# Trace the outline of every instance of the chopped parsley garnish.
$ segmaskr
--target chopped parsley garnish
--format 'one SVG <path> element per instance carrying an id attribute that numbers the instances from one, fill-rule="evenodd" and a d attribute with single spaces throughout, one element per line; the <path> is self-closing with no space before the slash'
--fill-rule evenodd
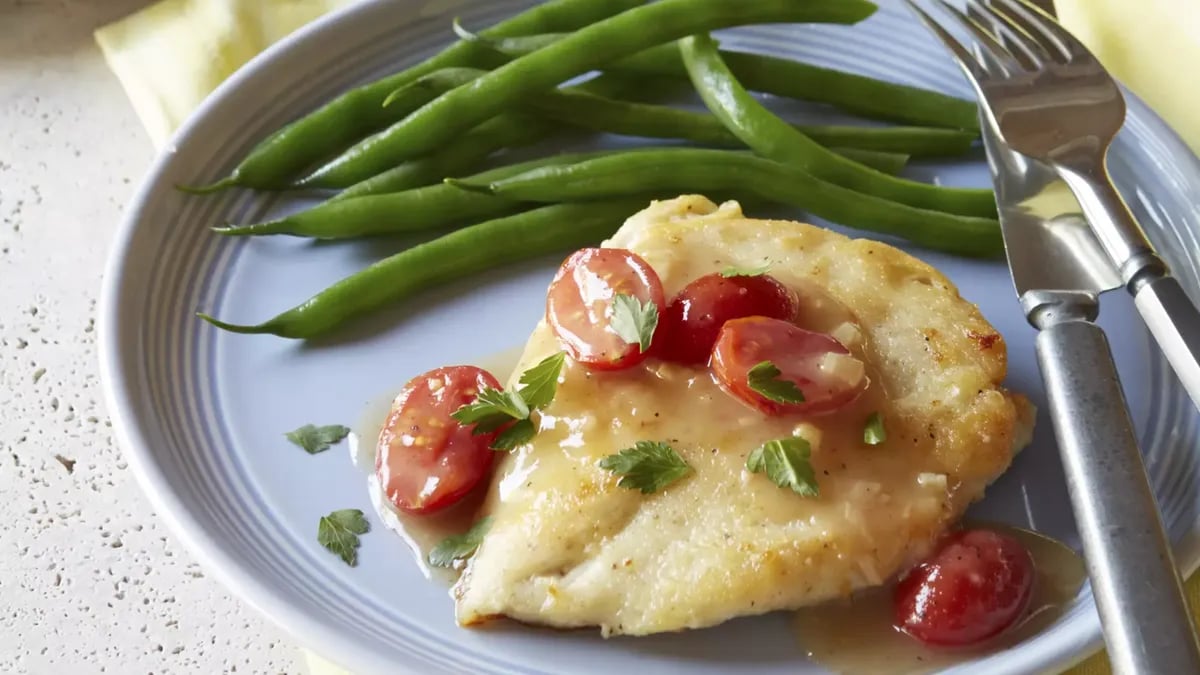
<path id="1" fill-rule="evenodd" d="M 307 424 L 284 435 L 287 439 L 310 454 L 316 454 L 326 451 L 333 445 L 341 441 L 351 432 L 350 428 L 340 425 L 328 425 L 319 427 L 311 424 Z"/>
<path id="2" fill-rule="evenodd" d="M 474 554 L 491 525 L 491 517 L 489 516 L 481 519 L 475 523 L 464 533 L 447 537 L 437 544 L 428 554 L 427 560 L 430 565 L 436 567 L 453 567 L 457 561 L 464 560 Z"/>
<path id="3" fill-rule="evenodd" d="M 606 457 L 600 461 L 599 467 L 621 477 L 617 484 L 621 487 L 638 490 L 647 494 L 656 492 L 691 473 L 692 468 L 670 445 L 661 442 L 639 441 L 632 447 Z"/>
<path id="4" fill-rule="evenodd" d="M 354 567 L 357 563 L 357 550 L 361 544 L 359 536 L 369 531 L 369 524 L 361 510 L 355 509 L 344 509 L 331 512 L 319 520 L 317 537 L 318 543 L 341 558 L 347 565 Z"/>
<path id="5" fill-rule="evenodd" d="M 803 393 L 794 382 L 789 380 L 777 379 L 782 372 L 770 361 L 762 361 L 749 370 L 747 376 L 748 384 L 751 389 L 768 399 L 775 402 L 788 404 L 801 403 L 805 401 Z"/>
<path id="6" fill-rule="evenodd" d="M 866 445 L 877 445 L 882 443 L 887 440 L 887 435 L 882 416 L 879 412 L 874 412 L 868 418 L 863 431 L 863 440 Z"/>
<path id="7" fill-rule="evenodd" d="M 524 386 L 518 392 L 530 409 L 538 409 L 543 408 L 551 402 L 555 396 L 560 373 L 565 361 L 565 352 L 558 352 L 553 355 L 544 359 L 536 365 L 523 373 L 519 379 L 520 384 Z"/>
<path id="8" fill-rule="evenodd" d="M 543 408 L 552 401 L 556 393 L 558 379 L 566 357 L 561 351 L 544 359 L 521 375 L 519 381 L 521 388 L 515 391 L 509 390 L 485 389 L 479 392 L 476 400 L 459 408 L 450 416 L 464 426 L 474 424 L 473 434 L 490 433 L 510 423 L 516 423 L 500 433 L 492 444 L 493 449 L 507 451 L 530 441 L 536 432 L 536 428 L 531 419 L 531 411 Z"/>
<path id="9" fill-rule="evenodd" d="M 751 452 L 747 459 L 746 468 L 753 473 L 763 473 L 778 486 L 788 488 L 801 495 L 814 497 L 820 495 L 814 471 L 810 461 L 811 449 L 807 440 L 797 437 L 789 437 L 766 442 Z"/>
<path id="10" fill-rule="evenodd" d="M 522 396 L 515 392 L 488 388 L 479 391 L 476 400 L 459 408 L 451 416 L 463 425 L 475 424 L 473 434 L 480 434 L 494 431 L 508 422 L 529 417 L 530 411 Z"/>
<path id="11" fill-rule="evenodd" d="M 617 294 L 613 299 L 613 314 L 611 320 L 611 326 L 616 334 L 628 343 L 639 345 L 640 352 L 645 353 L 649 348 L 659 319 L 658 306 L 652 301 L 648 301 L 644 304 L 639 302 L 637 298 L 626 294 Z"/>
<path id="12" fill-rule="evenodd" d="M 491 445 L 492 450 L 503 451 L 510 451 L 531 441 L 536 434 L 537 430 L 531 418 L 524 418 L 516 422 L 511 426 L 498 434 Z"/>
<path id="13" fill-rule="evenodd" d="M 749 277 L 760 276 L 766 273 L 770 268 L 770 263 L 765 263 L 757 267 L 751 268 L 741 268 L 734 266 L 730 266 L 721 271 L 720 275 L 725 278 L 738 277 Z"/>

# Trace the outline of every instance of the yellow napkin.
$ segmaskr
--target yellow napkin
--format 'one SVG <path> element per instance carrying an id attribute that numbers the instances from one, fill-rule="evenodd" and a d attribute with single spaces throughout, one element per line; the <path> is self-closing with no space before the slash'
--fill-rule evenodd
<path id="1" fill-rule="evenodd" d="M 1107 69 L 1128 86 L 1172 126 L 1196 153 L 1200 153 L 1200 88 L 1195 86 L 1194 67 L 1200 60 L 1200 4 L 1193 0 L 1055 0 L 1055 9 L 1062 23 L 1093 51 Z"/>
<path id="2" fill-rule="evenodd" d="M 222 81 L 253 56 L 307 22 L 351 0 L 165 0 L 96 31 L 95 38 L 156 146 L 161 147 L 186 116 Z M 1200 153 L 1200 115 L 1191 114 L 1200 107 L 1200 89 L 1187 85 L 1186 65 L 1200 62 L 1200 9 L 1189 0 L 1147 0 L 1137 4 L 1124 0 L 1056 0 L 1064 22 L 1084 40 L 1117 75 L 1154 106 Z M 1103 675 L 1111 672 L 1102 652 L 1069 671 L 1069 675 Z M 347 675 L 345 671 L 312 653 L 304 652 L 311 675 Z M 1193 609 L 1200 608 L 1200 575 L 1194 575 L 1187 585 Z"/>
<path id="3" fill-rule="evenodd" d="M 352 0 L 163 0 L 123 19 L 96 30 L 95 37 L 108 63 L 119 79 L 156 147 L 162 147 L 170 135 L 205 97 L 240 66 L 273 43 L 321 15 Z"/>

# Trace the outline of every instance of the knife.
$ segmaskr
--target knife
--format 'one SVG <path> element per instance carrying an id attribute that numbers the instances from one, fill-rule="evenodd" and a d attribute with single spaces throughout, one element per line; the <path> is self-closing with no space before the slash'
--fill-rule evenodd
<path id="1" fill-rule="evenodd" d="M 988 115 L 982 114 L 981 129 L 993 181 L 1003 238 L 1015 289 L 1026 317 L 1038 331 L 1036 350 L 1072 504 L 1084 548 L 1084 555 L 1108 645 L 1120 673 L 1200 673 L 1195 631 L 1144 465 L 1105 333 L 1094 322 L 1099 312 L 1099 294 L 1123 286 L 1121 277 L 1090 228 L 1070 190 L 1050 169 L 1006 148 Z M 1120 667 L 1138 663 L 1151 669 Z"/>

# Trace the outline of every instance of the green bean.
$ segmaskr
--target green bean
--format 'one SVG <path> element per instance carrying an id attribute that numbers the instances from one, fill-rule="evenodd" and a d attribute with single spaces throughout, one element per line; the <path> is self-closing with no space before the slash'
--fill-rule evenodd
<path id="1" fill-rule="evenodd" d="M 797 129 L 815 141 L 828 147 L 851 148 L 881 152 L 906 154 L 914 158 L 934 158 L 960 156 L 971 150 L 975 136 L 969 132 L 959 130 L 922 127 L 889 126 L 873 127 L 838 125 L 795 125 Z"/>
<path id="2" fill-rule="evenodd" d="M 239 333 L 268 334 L 297 339 L 312 339 L 329 333 L 346 323 L 388 305 L 407 300 L 423 290 L 454 281 L 474 273 L 556 252 L 596 244 L 617 229 L 626 217 L 645 206 L 647 199 L 637 198 L 603 203 L 565 204 L 548 206 L 464 228 L 400 252 L 338 282 L 295 307 L 256 325 L 231 324 L 201 313 L 197 316 L 220 328 Z"/>
<path id="3" fill-rule="evenodd" d="M 258 144 L 239 164 L 227 178 L 207 187 L 211 190 L 234 185 L 264 189 L 277 189 L 285 187 L 313 164 L 328 158 L 365 136 L 403 118 L 416 107 L 405 110 L 404 106 L 381 107 L 384 98 L 405 84 L 433 71 L 450 66 L 468 65 L 492 67 L 506 61 L 482 45 L 459 40 L 431 58 L 402 71 L 346 92 L 314 111 L 282 128 Z M 553 31 L 574 30 L 641 4 L 645 0 L 550 0 L 499 23 L 482 33 L 490 38 Z"/>
<path id="4" fill-rule="evenodd" d="M 747 153 L 705 149 L 677 148 L 629 153 L 620 153 L 571 165 L 544 167 L 488 183 L 450 179 L 446 182 L 467 190 L 482 190 L 514 200 L 544 202 L 601 200 L 639 194 L 663 196 L 687 193 L 750 195 L 770 202 L 798 207 L 822 218 L 854 228 L 898 236 L 925 247 L 968 256 L 995 256 L 1003 251 L 998 223 L 993 219 L 962 216 L 916 208 L 858 192 L 818 179 L 800 169 Z"/>
<path id="5" fill-rule="evenodd" d="M 710 113 L 698 113 L 649 104 L 631 103 L 594 95 L 583 89 L 586 85 L 565 90 L 553 90 L 532 94 L 525 105 L 530 110 L 567 124 L 604 132 L 640 136 L 684 139 L 713 145 L 743 147 L 742 141 L 726 129 L 719 119 Z M 469 83 L 486 74 L 484 70 L 463 67 L 443 69 L 430 74 L 396 93 L 401 96 L 414 86 L 444 92 Z M 887 174 L 899 173 L 908 160 L 908 155 L 849 148 L 833 152 Z M 490 140 L 512 141 L 514 130 L 503 128 L 515 126 L 502 115 L 482 125 L 501 123 L 500 134 L 488 133 Z M 523 130 L 517 141 L 530 142 L 538 140 L 540 129 Z M 844 140 L 854 141 L 851 134 L 843 132 L 839 136 Z M 452 162 L 456 160 L 455 156 L 446 157 L 444 151 L 441 156 Z M 823 127 L 813 127 L 819 134 Z M 391 103 L 390 96 L 383 105 Z"/>
<path id="6" fill-rule="evenodd" d="M 541 116 L 574 126 L 602 132 L 641 137 L 675 138 L 718 147 L 744 147 L 742 141 L 725 127 L 718 118 L 709 112 L 697 112 L 656 105 L 627 102 L 580 92 L 563 91 L 537 93 L 529 98 L 527 108 Z M 915 157 L 926 157 L 962 154 L 970 149 L 975 135 L 965 131 L 920 127 L 870 127 L 811 125 L 794 125 L 801 131 L 822 145 L 905 154 Z"/>
<path id="7" fill-rule="evenodd" d="M 911 125 L 967 130 L 977 135 L 979 128 L 977 105 L 973 102 L 933 91 L 879 80 L 860 75 L 776 57 L 732 51 L 729 63 L 740 80 L 753 90 L 782 97 L 828 104 L 860 117 Z M 672 56 L 672 68 L 679 56 L 677 51 Z"/>
<path id="8" fill-rule="evenodd" d="M 520 147 L 543 140 L 562 130 L 561 125 L 518 113 L 506 113 L 486 121 L 434 153 L 406 162 L 351 186 L 330 199 L 337 200 L 359 196 L 397 192 L 435 183 L 449 176 L 457 176 L 471 169 L 490 155 L 500 150 Z M 565 91 L 607 96 L 620 95 L 654 81 L 655 77 L 606 74 L 569 88 Z M 438 82 L 440 78 L 435 78 L 432 83 Z"/>
<path id="9" fill-rule="evenodd" d="M 558 101 L 530 107 L 540 115 L 558 120 L 569 126 L 609 133 L 652 138 L 676 138 L 721 147 L 745 147 L 711 113 L 683 111 L 664 106 L 623 102 L 589 93 L 602 85 L 618 94 L 627 83 L 610 83 L 611 77 L 606 76 L 573 88 L 534 95 L 535 99 L 552 98 Z M 431 184 L 449 176 L 458 176 L 497 151 L 538 142 L 564 129 L 563 125 L 518 113 L 507 113 L 485 122 L 434 154 L 410 160 L 348 188 L 329 199 L 341 200 L 353 197 L 402 191 Z M 897 173 L 908 157 L 936 156 L 964 151 L 970 146 L 973 137 L 962 131 L 924 128 L 827 126 L 804 125 L 799 127 L 823 145 L 838 146 L 836 152 L 888 173 Z M 452 89 L 454 79 L 435 73 L 429 83 L 438 82 Z"/>
<path id="10" fill-rule="evenodd" d="M 748 89 L 778 96 L 827 104 L 862 117 L 914 125 L 968 130 L 978 135 L 978 111 L 975 103 L 926 89 L 879 80 L 865 76 L 767 55 L 721 49 L 721 55 L 735 76 Z M 605 66 L 609 72 L 625 72 L 664 76 L 688 77 L 675 45 L 663 44 Z M 482 42 L 509 56 L 519 57 L 561 40 L 566 34 L 551 34 L 492 39 L 463 32 L 462 37 Z"/>
<path id="11" fill-rule="evenodd" d="M 583 27 L 553 44 L 512 61 L 473 81 L 469 86 L 458 87 L 433 100 L 393 126 L 366 139 L 316 172 L 323 184 L 351 185 L 390 168 L 401 160 L 430 152 L 482 121 L 514 107 L 532 93 L 548 90 L 571 78 L 651 46 L 705 30 L 745 24 L 814 21 L 854 23 L 873 13 L 875 6 L 863 0 L 759 0 L 733 3 L 726 0 L 659 0 Z"/>
<path id="12" fill-rule="evenodd" d="M 994 217 L 996 212 L 994 197 L 991 190 L 941 187 L 895 177 L 868 169 L 823 147 L 772 113 L 745 90 L 722 61 L 715 42 L 706 33 L 680 40 L 680 50 L 694 85 L 707 106 L 730 130 L 759 155 L 805 170 L 816 177 L 856 191 L 915 207 L 969 216 Z"/>
<path id="13" fill-rule="evenodd" d="M 513 134 L 522 134 L 520 138 L 471 132 L 439 154 L 408 161 L 332 196 L 314 209 L 318 209 L 327 204 L 368 196 L 385 195 L 430 186 L 448 177 L 457 177 L 475 166 L 494 151 L 511 148 L 542 140 L 553 133 L 537 126 L 537 121 L 531 121 L 529 125 L 516 128 Z M 833 147 L 834 151 L 885 173 L 898 174 L 906 165 L 911 156 L 901 153 L 854 147 Z M 256 232 L 244 234 L 293 234 L 309 236 L 321 236 L 315 233 L 286 231 L 274 232 Z M 228 234 L 243 234 L 223 228 L 216 230 Z M 483 132 L 482 126 L 474 131 Z"/>
<path id="14" fill-rule="evenodd" d="M 718 145 L 744 147 L 740 139 L 727 130 L 713 114 L 689 112 L 656 105 L 628 103 L 594 95 L 587 92 L 569 89 L 540 92 L 530 96 L 526 105 L 532 111 L 571 125 L 618 134 L 683 139 Z M 415 84 L 440 91 L 447 91 L 482 77 L 487 71 L 469 68 L 446 68 L 424 77 Z M 866 151 L 862 153 L 838 153 L 855 161 L 857 157 L 866 158 L 868 166 L 892 173 L 898 172 L 908 160 L 906 155 Z M 537 140 L 531 134 L 521 140 Z M 842 138 L 849 139 L 850 134 L 843 133 Z"/>
<path id="15" fill-rule="evenodd" d="M 327 201 L 313 208 L 270 221 L 213 228 L 218 233 L 237 236 L 258 235 L 289 235 L 331 240 L 428 230 L 449 226 L 462 221 L 496 217 L 521 210 L 522 203 L 488 194 L 465 192 L 444 183 L 403 191 Z M 473 181 L 494 181 L 545 166 L 577 163 L 611 154 L 612 150 L 555 155 L 485 171 L 469 178 Z"/>
<path id="16" fill-rule="evenodd" d="M 434 97 L 439 96 L 453 89 L 478 79 L 489 71 L 484 69 L 467 67 L 448 67 L 430 73 L 403 88 L 399 89 L 385 98 L 382 104 L 385 108 L 392 105 L 395 99 L 403 96 L 409 87 L 416 87 L 435 92 Z"/>
<path id="17" fill-rule="evenodd" d="M 363 196 L 398 192 L 436 183 L 449 176 L 457 176 L 473 168 L 496 151 L 523 146 L 540 141 L 559 129 L 561 125 L 517 113 L 506 113 L 485 122 L 436 153 L 408 161 L 352 186 L 332 197 L 329 201 L 339 201 Z"/>
<path id="18" fill-rule="evenodd" d="M 895 175 L 904 169 L 910 159 L 909 155 L 854 148 L 847 148 L 831 147 L 830 150 L 856 162 L 886 174 Z"/>

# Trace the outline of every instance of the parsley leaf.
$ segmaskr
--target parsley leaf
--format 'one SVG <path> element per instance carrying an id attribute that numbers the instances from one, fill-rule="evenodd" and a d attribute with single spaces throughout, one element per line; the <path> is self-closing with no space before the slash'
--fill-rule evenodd
<path id="1" fill-rule="evenodd" d="M 877 445 L 883 443 L 888 438 L 881 414 L 878 412 L 873 412 L 867 419 L 863 432 L 863 442 L 868 445 Z"/>
<path id="2" fill-rule="evenodd" d="M 741 268 L 734 266 L 730 266 L 721 271 L 720 275 L 725 278 L 736 277 L 749 277 L 760 276 L 766 273 L 770 268 L 770 263 L 763 263 L 762 265 L 751 268 Z"/>
<path id="3" fill-rule="evenodd" d="M 317 537 L 318 543 L 341 558 L 348 566 L 355 567 L 357 562 L 357 550 L 360 545 L 359 535 L 366 533 L 369 529 L 369 524 L 360 509 L 344 509 L 331 512 L 319 520 Z"/>
<path id="4" fill-rule="evenodd" d="M 555 396 L 560 373 L 565 361 L 565 353 L 558 352 L 553 355 L 544 359 L 521 375 L 519 382 L 523 385 L 519 392 L 521 397 L 530 409 L 538 409 L 543 408 L 551 402 Z"/>
<path id="5" fill-rule="evenodd" d="M 752 451 L 747 459 L 746 468 L 753 473 L 765 473 L 768 478 L 778 486 L 789 488 L 800 495 L 814 497 L 820 495 L 814 472 L 810 462 L 811 449 L 809 444 L 805 439 L 797 437 L 789 437 L 770 441 Z"/>
<path id="6" fill-rule="evenodd" d="M 550 403 L 556 393 L 558 376 L 565 361 L 565 353 L 559 352 L 542 361 L 522 374 L 519 380 L 523 387 L 518 391 L 487 389 L 482 390 L 474 401 L 459 408 L 451 416 L 463 425 L 475 424 L 474 434 L 489 433 L 514 420 L 518 422 L 528 420 L 532 409 L 542 408 Z M 531 425 L 521 425 L 524 430 L 533 429 Z M 524 439 L 515 445 L 528 441 Z M 531 433 L 526 430 L 519 433 Z M 510 428 L 506 433 L 514 431 Z"/>
<path id="7" fill-rule="evenodd" d="M 475 424 L 473 434 L 481 434 L 494 431 L 510 421 L 523 419 L 529 417 L 530 411 L 525 401 L 518 393 L 488 388 L 480 391 L 475 401 L 461 407 L 450 416 L 464 425 Z"/>
<path id="8" fill-rule="evenodd" d="M 646 441 L 638 441 L 633 448 L 627 448 L 614 455 L 607 456 L 599 462 L 599 467 L 621 476 L 618 485 L 625 488 L 639 490 L 646 494 L 655 492 L 691 473 L 692 469 L 676 451 L 666 443 Z"/>
<path id="9" fill-rule="evenodd" d="M 771 401 L 782 403 L 801 403 L 805 401 L 803 393 L 793 381 L 777 379 L 781 372 L 771 361 L 762 361 L 748 371 L 747 378 L 749 387 L 753 390 Z"/>
<path id="10" fill-rule="evenodd" d="M 516 422 L 496 437 L 491 446 L 495 450 L 508 451 L 531 440 L 536 433 L 536 428 L 530 418 L 533 410 L 545 407 L 552 401 L 556 393 L 559 375 L 565 362 L 565 353 L 559 352 L 544 359 L 521 375 L 519 381 L 522 386 L 519 391 L 488 389 L 480 391 L 475 401 L 462 406 L 450 416 L 463 425 L 474 424 L 473 434 L 490 433 L 511 422 Z"/>
<path id="11" fill-rule="evenodd" d="M 528 443 L 536 434 L 537 430 L 531 419 L 527 418 L 518 421 L 510 427 L 497 435 L 491 446 L 492 450 L 503 451 L 510 451 L 521 445 Z"/>
<path id="12" fill-rule="evenodd" d="M 611 320 L 611 327 L 617 335 L 630 344 L 639 344 L 640 352 L 644 353 L 649 349 L 659 318 L 658 306 L 652 301 L 648 301 L 644 304 L 640 303 L 637 298 L 626 294 L 616 294 L 613 299 L 613 312 Z"/>
<path id="13" fill-rule="evenodd" d="M 317 454 L 327 450 L 333 445 L 341 441 L 351 432 L 350 428 L 340 425 L 315 426 L 311 424 L 307 424 L 284 435 L 287 439 L 310 454 Z"/>
<path id="14" fill-rule="evenodd" d="M 482 403 L 492 408 L 495 412 L 504 414 L 515 419 L 525 418 L 529 415 L 529 408 L 522 396 L 514 392 L 492 389 L 484 389 L 479 393 L 475 404 Z"/>
<path id="15" fill-rule="evenodd" d="M 481 518 L 464 533 L 447 537 L 437 544 L 428 554 L 427 560 L 430 565 L 436 567 L 453 567 L 456 561 L 463 560 L 471 556 L 480 545 L 491 524 L 491 516 Z"/>

